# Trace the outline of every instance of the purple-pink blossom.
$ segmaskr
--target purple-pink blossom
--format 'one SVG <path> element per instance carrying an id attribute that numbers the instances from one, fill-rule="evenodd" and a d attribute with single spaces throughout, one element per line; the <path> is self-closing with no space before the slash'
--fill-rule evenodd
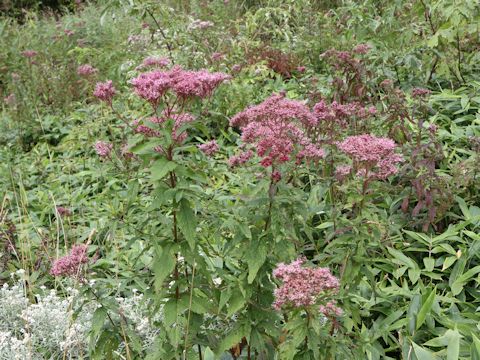
<path id="1" fill-rule="evenodd" d="M 366 54 L 370 51 L 371 47 L 370 45 L 366 44 L 360 44 L 356 46 L 355 46 L 353 50 L 353 52 L 357 53 L 358 54 Z"/>
<path id="2" fill-rule="evenodd" d="M 305 258 L 301 257 L 289 264 L 280 263 L 273 272 L 273 276 L 282 281 L 282 285 L 274 291 L 275 299 L 273 306 L 276 310 L 280 310 L 284 307 L 289 306 L 297 308 L 314 305 L 320 300 L 338 291 L 339 287 L 339 282 L 337 278 L 333 276 L 328 268 L 317 267 L 317 268 L 302 266 L 307 262 Z"/>
<path id="3" fill-rule="evenodd" d="M 342 180 L 343 179 L 351 173 L 353 167 L 345 165 L 340 165 L 342 166 L 338 166 L 335 170 L 335 176 L 338 180 Z"/>
<path id="4" fill-rule="evenodd" d="M 72 216 L 71 215 L 71 210 L 65 207 L 61 206 L 57 206 L 56 209 L 57 213 L 62 217 Z"/>
<path id="5" fill-rule="evenodd" d="M 98 69 L 94 68 L 92 65 L 88 64 L 82 64 L 84 65 L 80 65 L 77 69 L 77 74 L 81 76 L 89 76 L 94 74 L 98 72 Z"/>
<path id="6" fill-rule="evenodd" d="M 103 141 L 97 141 L 94 146 L 95 150 L 100 157 L 103 158 L 109 157 L 111 152 L 113 148 L 113 144 Z"/>
<path id="7" fill-rule="evenodd" d="M 431 91 L 427 89 L 423 88 L 414 88 L 412 91 L 412 97 L 415 98 L 420 98 L 425 97 L 431 94 Z"/>
<path id="8" fill-rule="evenodd" d="M 219 147 L 215 139 L 210 141 L 203 144 L 197 145 L 200 151 L 201 151 L 206 154 L 204 155 L 210 156 L 214 155 L 219 149 Z"/>
<path id="9" fill-rule="evenodd" d="M 4 102 L 9 106 L 13 106 L 15 105 L 17 101 L 16 100 L 16 95 L 13 93 L 10 94 L 4 98 Z"/>
<path id="10" fill-rule="evenodd" d="M 246 150 L 248 151 L 243 151 L 238 154 L 233 156 L 229 158 L 229 164 L 231 167 L 235 167 L 241 165 L 245 163 L 253 157 L 253 152 L 250 150 Z"/>
<path id="11" fill-rule="evenodd" d="M 223 59 L 224 59 L 225 55 L 223 53 L 219 52 L 213 52 L 211 56 L 211 60 L 214 62 L 219 61 Z"/>
<path id="12" fill-rule="evenodd" d="M 102 82 L 97 83 L 93 95 L 99 99 L 106 102 L 110 104 L 112 103 L 113 96 L 116 94 L 116 90 L 111 79 L 107 81 L 102 83 Z"/>
<path id="13" fill-rule="evenodd" d="M 75 276 L 79 275 L 82 265 L 88 263 L 87 249 L 87 245 L 83 244 L 78 245 L 73 245 L 70 254 L 69 254 L 58 259 L 53 262 L 50 274 L 54 276 Z"/>
<path id="14" fill-rule="evenodd" d="M 262 158 L 260 164 L 265 167 L 287 162 L 295 159 L 297 164 L 304 160 L 317 160 L 324 157 L 324 150 L 307 137 L 306 129 L 317 124 L 317 120 L 308 107 L 301 102 L 287 99 L 280 95 L 275 94 L 270 97 L 260 104 L 249 108 L 231 118 L 230 125 L 238 127 L 242 130 L 241 140 L 246 144 L 254 144 L 258 155 Z"/>
<path id="15" fill-rule="evenodd" d="M 22 55 L 27 58 L 32 58 L 38 55 L 38 52 L 34 50 L 26 50 L 22 52 Z"/>
<path id="16" fill-rule="evenodd" d="M 142 65 L 145 67 L 165 67 L 169 65 L 171 60 L 165 57 L 155 57 L 151 56 L 153 57 L 148 57 L 144 59 Z"/>
<path id="17" fill-rule="evenodd" d="M 331 318 L 332 317 L 336 316 L 340 316 L 343 314 L 343 310 L 337 306 L 336 305 L 336 301 L 334 300 L 330 300 L 332 301 L 328 301 L 325 305 L 320 305 L 319 310 L 322 313 L 327 317 Z"/>
<path id="18" fill-rule="evenodd" d="M 211 73 L 206 70 L 194 71 L 188 71 L 183 69 L 179 66 L 174 66 L 172 69 L 164 71 L 157 70 L 140 74 L 137 78 L 134 78 L 131 82 L 135 89 L 137 95 L 151 103 L 156 108 L 161 98 L 170 90 L 179 98 L 184 99 L 195 97 L 204 98 L 210 96 L 218 85 L 231 77 L 223 73 Z"/>
<path id="19" fill-rule="evenodd" d="M 404 159 L 401 155 L 395 153 L 396 145 L 394 141 L 388 138 L 379 138 L 369 134 L 360 135 L 347 137 L 344 141 L 337 143 L 338 148 L 353 160 L 359 171 L 357 175 L 367 176 L 373 178 L 384 179 L 391 175 L 395 174 L 398 170 L 396 165 Z"/>

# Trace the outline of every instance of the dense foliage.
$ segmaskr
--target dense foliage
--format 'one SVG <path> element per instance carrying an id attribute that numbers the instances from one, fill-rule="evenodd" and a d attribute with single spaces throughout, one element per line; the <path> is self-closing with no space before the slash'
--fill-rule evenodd
<path id="1" fill-rule="evenodd" d="M 12 16 L 0 18 L 0 99 L 0 198 L 0 359 L 409 359 L 480 359 L 480 13 L 477 0 L 317 1 L 313 0 L 191 1 L 112 0 L 95 4 L 76 2 L 73 12 L 56 19 L 49 13 L 24 11 L 20 22 Z"/>

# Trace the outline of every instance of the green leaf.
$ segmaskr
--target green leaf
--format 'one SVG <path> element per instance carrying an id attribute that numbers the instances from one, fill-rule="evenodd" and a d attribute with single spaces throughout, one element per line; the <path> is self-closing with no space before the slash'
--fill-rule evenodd
<path id="1" fill-rule="evenodd" d="M 453 295 L 455 296 L 461 293 L 465 284 L 470 280 L 470 278 L 480 272 L 480 265 L 478 265 L 464 273 L 464 274 L 460 276 L 455 280 L 451 286 L 451 290 Z"/>
<path id="2" fill-rule="evenodd" d="M 248 279 L 248 283 L 251 284 L 255 278 L 259 270 L 264 263 L 266 259 L 267 251 L 266 247 L 265 242 L 261 241 L 256 241 L 256 245 L 250 246 L 247 251 L 246 255 L 246 261 L 248 265 L 249 270 Z"/>
<path id="3" fill-rule="evenodd" d="M 333 226 L 335 224 L 332 222 L 324 222 L 314 228 L 321 229 L 323 229 L 328 228 Z"/>
<path id="4" fill-rule="evenodd" d="M 178 314 L 178 303 L 176 299 L 172 299 L 165 303 L 163 310 L 164 316 L 163 323 L 166 327 L 170 327 L 174 322 L 175 324 Z"/>
<path id="5" fill-rule="evenodd" d="M 407 312 L 408 325 L 407 329 L 410 335 L 413 335 L 415 331 L 416 319 L 416 315 L 418 312 L 421 306 L 421 295 L 419 294 L 415 294 L 412 298 L 409 308 Z"/>
<path id="6" fill-rule="evenodd" d="M 208 347 L 206 348 L 205 349 L 203 359 L 206 360 L 215 360 L 215 355 L 213 351 Z"/>
<path id="7" fill-rule="evenodd" d="M 241 342 L 242 338 L 246 337 L 248 342 L 250 332 L 250 328 L 247 324 L 237 323 L 231 331 L 221 340 L 219 345 L 215 353 L 219 356 L 226 350 L 231 348 Z"/>
<path id="8" fill-rule="evenodd" d="M 457 257 L 456 256 L 453 256 L 445 258 L 442 268 L 442 272 L 443 271 L 450 267 L 457 259 Z"/>
<path id="9" fill-rule="evenodd" d="M 151 165 L 152 180 L 160 180 L 164 178 L 167 174 L 174 170 L 177 166 L 177 164 L 171 161 L 169 161 L 165 158 L 162 158 L 157 160 Z"/>
<path id="10" fill-rule="evenodd" d="M 426 257 L 428 258 L 424 258 L 423 260 L 425 267 L 425 269 L 429 272 L 433 271 L 435 263 L 435 259 L 431 257 Z"/>
<path id="11" fill-rule="evenodd" d="M 105 320 L 107 316 L 107 310 L 105 307 L 101 306 L 102 307 L 97 308 L 92 316 L 91 327 L 92 338 L 96 338 L 100 332 L 103 327 Z"/>
<path id="12" fill-rule="evenodd" d="M 438 357 L 436 356 L 430 351 L 426 349 L 421 347 L 412 341 L 412 345 L 414 350 L 414 352 L 418 360 L 438 360 Z"/>
<path id="13" fill-rule="evenodd" d="M 157 247 L 156 254 L 153 265 L 154 277 L 155 275 L 154 284 L 155 288 L 158 292 L 163 286 L 163 283 L 165 279 L 173 270 L 175 266 L 175 257 L 174 252 L 172 246 L 168 245 L 162 248 Z"/>
<path id="14" fill-rule="evenodd" d="M 183 198 L 180 203 L 178 214 L 178 225 L 189 245 L 192 250 L 195 248 L 196 220 L 195 215 L 192 209 L 191 209 L 189 201 Z"/>
<path id="15" fill-rule="evenodd" d="M 460 346 L 460 338 L 461 336 L 457 329 L 453 330 L 447 330 L 446 334 L 445 335 L 449 340 L 447 348 L 447 360 L 458 360 L 459 358 Z"/>
<path id="16" fill-rule="evenodd" d="M 423 324 L 425 320 L 426 316 L 430 311 L 434 302 L 436 294 L 436 288 L 434 288 L 430 293 L 420 309 L 420 310 L 417 316 L 416 325 L 416 329 L 418 330 Z"/>
<path id="17" fill-rule="evenodd" d="M 230 299 L 228 308 L 227 317 L 231 316 L 238 311 L 245 305 L 246 301 L 245 297 L 244 297 L 239 289 L 236 289 L 233 293 Z"/>
<path id="18" fill-rule="evenodd" d="M 473 333 L 471 333 L 473 342 L 471 346 L 471 354 L 472 360 L 480 360 L 480 339 Z"/>

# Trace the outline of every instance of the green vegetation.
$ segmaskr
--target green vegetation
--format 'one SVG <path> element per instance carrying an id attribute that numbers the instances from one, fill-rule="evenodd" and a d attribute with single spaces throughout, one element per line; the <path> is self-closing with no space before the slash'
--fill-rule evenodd
<path id="1" fill-rule="evenodd" d="M 480 358 L 480 6 L 477 0 L 329 0 L 198 1 L 111 0 L 92 4 L 73 2 L 52 4 L 66 10 L 59 14 L 24 2 L 15 8 L 5 1 L 0 24 L 0 274 L 0 359 L 365 359 L 446 360 Z"/>

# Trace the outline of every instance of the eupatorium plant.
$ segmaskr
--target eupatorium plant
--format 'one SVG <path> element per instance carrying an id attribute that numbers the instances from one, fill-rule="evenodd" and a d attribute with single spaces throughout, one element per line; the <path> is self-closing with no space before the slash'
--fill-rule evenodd
<path id="1" fill-rule="evenodd" d="M 305 267 L 306 259 L 301 257 L 289 264 L 279 263 L 273 273 L 276 278 L 282 280 L 282 284 L 279 288 L 275 290 L 275 301 L 273 305 L 275 309 L 279 310 L 289 306 L 297 308 L 310 306 L 315 304 L 324 299 L 325 306 L 327 302 L 333 300 L 329 297 L 339 289 L 339 282 L 337 278 L 333 276 L 328 268 L 319 268 Z"/>
<path id="2" fill-rule="evenodd" d="M 250 107 L 236 115 L 230 120 L 230 126 L 239 127 L 242 133 L 241 137 L 242 143 L 253 145 L 259 157 L 261 157 L 260 164 L 264 167 L 271 167 L 272 178 L 279 171 L 278 166 L 284 163 L 291 162 L 299 164 L 303 161 L 316 161 L 324 157 L 324 150 L 310 139 L 307 134 L 307 129 L 317 124 L 318 120 L 306 105 L 301 102 L 288 99 L 281 95 L 274 94 L 259 105 Z M 231 163 L 236 164 L 246 161 L 248 151 L 244 154 L 231 159 Z"/>

